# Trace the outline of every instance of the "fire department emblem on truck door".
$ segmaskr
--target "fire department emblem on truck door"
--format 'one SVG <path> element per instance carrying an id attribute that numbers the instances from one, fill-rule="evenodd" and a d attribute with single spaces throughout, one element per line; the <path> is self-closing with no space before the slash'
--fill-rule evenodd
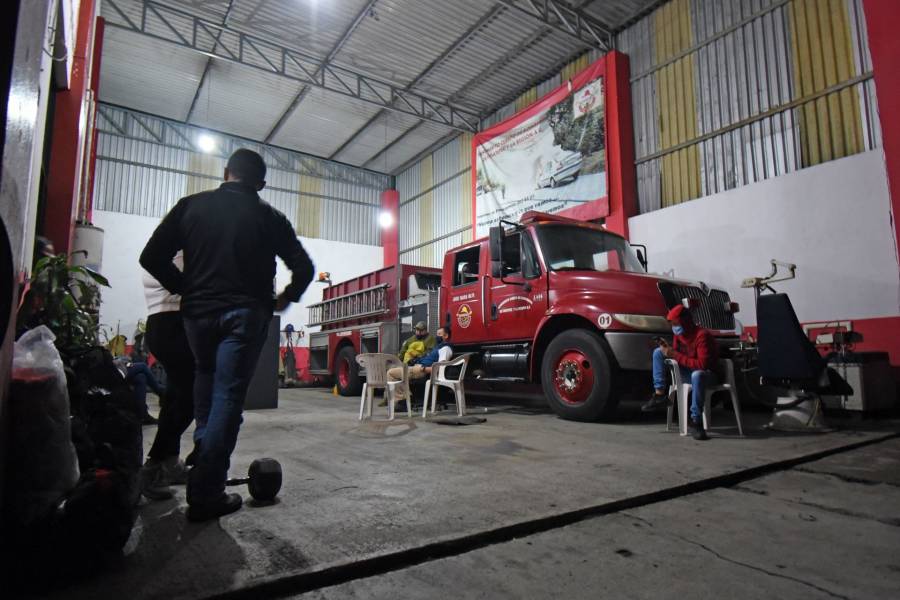
<path id="1" fill-rule="evenodd" d="M 457 320 L 460 327 L 464 329 L 469 327 L 471 323 L 472 319 L 472 310 L 467 304 L 463 304 L 458 308 L 457 315 Z"/>

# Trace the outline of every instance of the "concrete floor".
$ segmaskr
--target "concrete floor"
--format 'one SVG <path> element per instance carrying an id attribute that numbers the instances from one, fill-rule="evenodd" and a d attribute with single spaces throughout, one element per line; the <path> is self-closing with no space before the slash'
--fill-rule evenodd
<path id="1" fill-rule="evenodd" d="M 900 445 L 896 439 L 736 485 L 635 508 L 455 556 L 295 596 L 305 600 L 351 598 L 440 598 L 452 589 L 454 598 L 711 598 L 897 598 L 900 583 L 900 488 L 898 484 Z M 888 483 L 870 466 L 890 455 L 893 472 Z"/>
<path id="2" fill-rule="evenodd" d="M 488 403 L 485 423 L 460 428 L 421 421 L 357 422 L 358 401 L 333 396 L 323 390 L 282 390 L 278 410 L 247 411 L 231 474 L 243 473 L 253 458 L 270 455 L 282 462 L 286 480 L 277 505 L 246 505 L 240 512 L 204 525 L 186 523 L 183 487 L 173 500 L 144 505 L 122 562 L 113 572 L 54 594 L 59 598 L 194 598 L 225 594 L 231 597 L 287 596 L 308 591 L 307 597 L 421 598 L 453 595 L 464 598 L 661 597 L 680 595 L 755 597 L 889 597 L 900 588 L 900 491 L 900 441 L 894 439 L 798 465 L 804 458 L 885 438 L 900 429 L 898 422 L 856 422 L 837 432 L 814 435 L 775 435 L 762 430 L 765 414 L 745 414 L 746 438 L 738 438 L 729 411 L 715 412 L 711 442 L 701 443 L 665 431 L 664 415 L 648 418 L 626 408 L 617 424 L 570 423 L 540 410 Z M 155 429 L 144 428 L 147 444 Z"/>

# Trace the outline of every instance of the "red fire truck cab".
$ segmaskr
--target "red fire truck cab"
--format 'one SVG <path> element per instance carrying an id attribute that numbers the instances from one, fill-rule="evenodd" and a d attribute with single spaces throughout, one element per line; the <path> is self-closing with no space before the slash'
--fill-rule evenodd
<path id="1" fill-rule="evenodd" d="M 613 416 L 619 397 L 620 384 L 639 375 L 648 379 L 655 336 L 671 338 L 671 329 L 664 316 L 670 308 L 681 302 L 690 308 L 696 322 L 714 333 L 721 346 L 730 346 L 738 340 L 734 314 L 738 308 L 725 291 L 700 283 L 647 274 L 645 256 L 622 237 L 593 224 L 542 213 L 527 212 L 519 222 L 491 228 L 490 236 L 447 251 L 439 281 L 439 310 L 432 310 L 437 296 L 435 270 L 403 266 L 399 282 L 401 305 L 397 318 L 387 307 L 382 314 L 390 316 L 376 324 L 343 322 L 335 329 L 328 324 L 337 316 L 319 315 L 310 324 L 323 323 L 323 333 L 310 335 L 312 374 L 333 374 L 342 393 L 355 393 L 359 375 L 354 373 L 355 360 L 346 372 L 345 365 L 359 351 L 394 351 L 400 340 L 411 332 L 413 322 L 426 319 L 432 332 L 440 324 L 450 328 L 454 354 L 472 352 L 467 377 L 496 387 L 505 383 L 540 383 L 549 406 L 564 419 L 591 421 Z M 324 310 L 329 301 L 347 301 L 382 284 L 387 298 L 393 297 L 389 280 L 396 272 L 392 267 L 347 283 L 328 300 L 311 308 L 311 312 Z"/>

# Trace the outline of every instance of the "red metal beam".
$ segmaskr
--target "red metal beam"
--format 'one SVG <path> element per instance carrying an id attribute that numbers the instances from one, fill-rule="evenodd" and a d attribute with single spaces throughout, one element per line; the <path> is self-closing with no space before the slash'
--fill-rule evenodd
<path id="1" fill-rule="evenodd" d="M 609 230 L 618 233 L 628 239 L 628 218 L 637 215 L 636 182 L 629 74 L 629 65 L 627 56 L 616 51 L 606 54 L 606 73 L 607 97 L 616 100 L 607 104 L 607 172 L 609 207 L 609 214 L 606 219 L 606 225 Z"/>
<path id="2" fill-rule="evenodd" d="M 86 97 L 90 82 L 90 69 L 93 58 L 93 43 L 95 34 L 96 0 L 81 0 L 78 17 L 78 25 L 69 90 L 57 91 L 51 145 L 47 195 L 46 213 L 43 229 L 44 234 L 52 240 L 57 252 L 70 252 L 74 226 L 85 143 L 88 134 Z"/>
<path id="3" fill-rule="evenodd" d="M 382 214 L 386 214 L 390 215 L 390 224 L 386 226 L 382 223 L 381 227 L 381 237 L 384 255 L 384 267 L 390 267 L 399 263 L 399 192 L 393 189 L 382 191 L 381 201 Z"/>
<path id="4" fill-rule="evenodd" d="M 869 47 L 874 68 L 874 76 L 883 140 L 883 146 L 890 193 L 893 223 L 895 234 L 895 253 L 900 245 L 900 71 L 896 68 L 900 61 L 900 38 L 897 34 L 896 25 L 900 20 L 900 4 L 894 0 L 864 0 L 863 5 L 868 33 Z"/>

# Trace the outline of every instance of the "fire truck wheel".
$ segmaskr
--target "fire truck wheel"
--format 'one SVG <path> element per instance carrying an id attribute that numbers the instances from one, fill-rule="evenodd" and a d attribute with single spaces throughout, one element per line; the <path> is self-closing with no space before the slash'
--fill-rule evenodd
<path id="1" fill-rule="evenodd" d="M 361 393 L 362 383 L 359 373 L 359 367 L 356 361 L 356 353 L 353 347 L 348 346 L 341 349 L 336 356 L 334 370 L 334 381 L 341 396 L 357 396 Z"/>
<path id="2" fill-rule="evenodd" d="M 602 340 L 598 334 L 584 329 L 574 329 L 560 333 L 550 342 L 543 356 L 541 376 L 544 393 L 551 408 L 561 418 L 578 421 L 595 421 L 614 414 L 616 402 L 613 396 L 612 368 Z"/>

